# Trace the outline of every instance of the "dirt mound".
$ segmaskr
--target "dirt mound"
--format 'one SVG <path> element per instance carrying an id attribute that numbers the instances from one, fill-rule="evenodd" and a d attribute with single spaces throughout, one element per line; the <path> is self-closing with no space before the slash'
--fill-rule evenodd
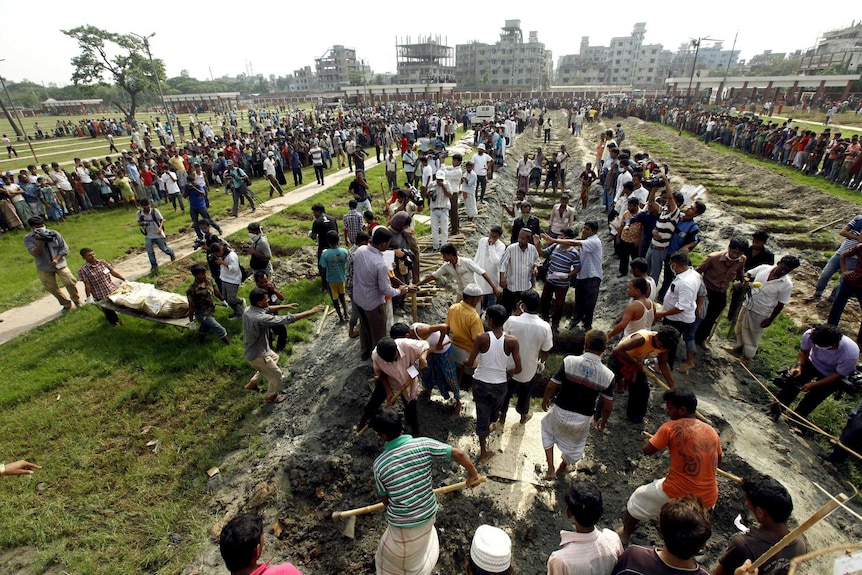
<path id="1" fill-rule="evenodd" d="M 264 557 L 274 562 L 291 561 L 307 575 L 341 573 L 349 575 L 373 573 L 373 556 L 386 523 L 381 513 L 357 518 L 355 541 L 343 538 L 330 513 L 377 502 L 371 472 L 373 460 L 381 452 L 382 444 L 371 432 L 356 440 L 351 432 L 369 395 L 370 365 L 358 361 L 358 342 L 347 338 L 346 329 L 329 320 L 321 337 L 297 349 L 289 369 L 288 400 L 276 408 L 261 435 L 262 448 L 233 454 L 220 467 L 242 470 L 211 481 L 212 537 L 231 516 L 243 511 L 260 511 L 270 527 Z M 805 440 L 776 427 L 758 412 L 766 397 L 723 354 L 698 355 L 698 368 L 677 378 L 678 384 L 696 389 L 700 408 L 720 432 L 725 453 L 721 468 L 744 477 L 759 471 L 778 477 L 793 494 L 797 518 L 805 518 L 826 500 L 811 484 L 816 482 L 835 494 L 843 489 L 814 462 Z M 548 556 L 559 544 L 559 530 L 572 528 L 563 509 L 566 483 L 540 481 L 544 461 L 535 461 L 535 479 L 518 482 L 493 480 L 475 489 L 442 496 L 436 523 L 442 548 L 436 574 L 462 573 L 473 532 L 482 523 L 500 526 L 512 535 L 515 570 L 521 573 L 542 573 Z M 642 456 L 643 430 L 654 432 L 665 419 L 658 390 L 653 391 L 646 421 L 640 426 L 622 421 L 627 397 L 619 394 L 606 433 L 592 433 L 578 474 L 600 485 L 606 506 L 602 527 L 618 526 L 628 497 L 635 488 L 666 473 L 668 455 Z M 437 397 L 418 403 L 422 434 L 452 444 L 465 443 L 474 459 L 479 454 L 472 416 L 451 417 L 449 407 Z M 700 559 L 709 569 L 713 566 L 730 536 L 736 532 L 733 521 L 737 514 L 747 515 L 739 487 L 721 477 L 719 500 L 713 515 L 713 536 Z M 605 273 L 597 309 L 595 327 L 608 330 L 625 305 L 625 278 L 618 278 L 610 243 L 605 241 Z M 722 248 L 733 234 L 747 234 L 757 227 L 723 204 L 720 209 L 710 209 L 700 221 L 705 237 L 703 252 Z M 476 240 L 501 219 L 499 200 L 514 197 L 514 164 L 497 173 L 474 235 L 468 237 L 460 253 L 472 257 Z M 722 163 L 720 171 L 727 185 L 743 187 L 747 179 L 761 183 L 761 197 L 781 197 L 786 210 L 790 185 L 778 190 L 779 180 L 743 163 Z M 660 128 L 629 119 L 625 129 L 667 142 L 668 160 L 678 144 L 680 157 L 695 159 L 713 170 L 714 153 L 699 144 L 672 137 Z M 546 150 L 555 150 L 564 142 L 572 154 L 568 176 L 573 181 L 585 161 L 593 161 L 596 125 L 587 127 L 587 137 L 576 139 L 560 129 Z M 809 531 L 809 543 L 816 548 L 862 534 L 838 515 Z M 317 274 L 311 248 L 276 266 L 276 284 Z M 191 574 L 224 573 L 216 546 L 212 545 L 185 572 Z M 443 292 L 419 312 L 421 321 L 441 322 L 453 295 Z M 436 485 L 459 481 L 464 473 L 452 461 L 437 461 L 434 472 Z M 635 544 L 658 544 L 661 540 L 653 522 L 644 522 L 632 538 Z M 512 161 L 541 142 L 522 134 L 512 148 Z M 605 221 L 596 200 L 576 219 Z M 834 219 L 842 207 L 822 202 L 820 219 Z M 551 198 L 538 199 L 533 210 L 545 222 Z M 577 345 L 576 335 L 564 333 L 556 345 L 564 350 Z M 804 573 L 825 572 L 822 563 L 800 571 Z M 794 198 L 793 209 L 802 209 L 805 197 Z M 565 125 L 564 114 L 556 113 L 556 126 Z M 807 281 L 796 277 L 797 287 Z M 692 175 L 691 183 L 703 183 Z"/>

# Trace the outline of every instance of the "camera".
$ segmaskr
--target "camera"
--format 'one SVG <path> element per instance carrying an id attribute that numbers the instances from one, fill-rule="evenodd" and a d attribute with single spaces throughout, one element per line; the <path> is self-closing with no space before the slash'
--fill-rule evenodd
<path id="1" fill-rule="evenodd" d="M 661 189 L 664 187 L 664 179 L 658 165 L 651 161 L 644 167 L 650 170 L 650 177 L 642 179 L 642 185 L 646 190 Z M 669 173 L 669 166 L 666 164 L 662 164 L 662 168 L 665 176 Z"/>
<path id="2" fill-rule="evenodd" d="M 245 242 L 240 245 L 240 253 L 244 255 L 246 255 L 251 248 L 252 248 L 252 244 L 250 243 Z"/>
<path id="3" fill-rule="evenodd" d="M 48 230 L 43 231 L 34 231 L 33 233 L 36 238 L 43 241 L 48 242 L 53 241 L 56 237 L 56 232 Z"/>
<path id="4" fill-rule="evenodd" d="M 206 246 L 206 240 L 204 239 L 196 239 L 193 244 L 193 249 L 197 250 L 198 249 L 204 246 Z"/>

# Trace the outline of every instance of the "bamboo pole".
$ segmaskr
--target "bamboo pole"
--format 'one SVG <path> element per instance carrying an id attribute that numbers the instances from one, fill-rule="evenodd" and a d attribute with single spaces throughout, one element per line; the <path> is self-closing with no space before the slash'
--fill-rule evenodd
<path id="1" fill-rule="evenodd" d="M 844 450 L 858 459 L 862 462 L 862 454 L 855 451 L 841 442 L 840 439 L 829 433 L 780 402 L 775 394 L 752 372 L 748 368 L 745 364 L 739 361 L 744 370 L 758 383 L 763 390 L 767 392 L 772 399 L 787 411 L 802 422 L 812 430 L 825 436 L 831 443 Z"/>
<path id="2" fill-rule="evenodd" d="M 748 567 L 745 572 L 751 572 L 756 568 L 760 567 L 782 550 L 811 527 L 829 515 L 843 503 L 849 499 L 845 494 L 841 493 L 825 504 L 801 524 L 791 531 L 775 544 Z"/>

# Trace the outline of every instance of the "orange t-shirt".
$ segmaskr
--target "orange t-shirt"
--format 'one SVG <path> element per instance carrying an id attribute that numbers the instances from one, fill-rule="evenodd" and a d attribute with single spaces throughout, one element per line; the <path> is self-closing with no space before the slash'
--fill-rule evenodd
<path id="1" fill-rule="evenodd" d="M 691 494 L 700 497 L 705 506 L 712 508 L 716 503 L 718 496 L 718 487 L 716 477 L 716 471 L 722 451 L 718 433 L 709 425 L 692 417 L 686 417 L 664 423 L 649 441 L 656 449 L 668 448 L 670 455 L 670 466 L 662 488 L 668 497 L 675 498 Z"/>

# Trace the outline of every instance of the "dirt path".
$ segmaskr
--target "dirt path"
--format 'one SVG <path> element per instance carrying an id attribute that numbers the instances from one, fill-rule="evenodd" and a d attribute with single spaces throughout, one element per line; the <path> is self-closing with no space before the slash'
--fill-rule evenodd
<path id="1" fill-rule="evenodd" d="M 238 511 L 259 511 L 268 524 L 265 560 L 291 561 L 308 575 L 336 573 L 348 575 L 373 573 L 373 555 L 386 524 L 381 514 L 357 518 L 355 541 L 343 538 L 329 517 L 332 512 L 376 502 L 370 468 L 382 445 L 370 433 L 356 441 L 351 430 L 369 393 L 370 365 L 358 362 L 357 341 L 348 339 L 345 330 L 329 322 L 320 338 L 296 349 L 290 368 L 289 400 L 277 407 L 261 437 L 265 452 L 239 451 L 216 463 L 224 472 L 212 481 L 210 537 L 216 537 L 222 525 Z M 765 400 L 725 355 L 719 354 L 697 358 L 699 367 L 677 381 L 696 389 L 702 410 L 721 433 L 725 454 L 721 467 L 743 477 L 759 470 L 776 476 L 791 490 L 796 506 L 795 519 L 804 518 L 826 500 L 813 485 L 814 481 L 834 494 L 845 489 L 819 467 L 803 440 L 768 421 L 758 410 Z M 443 496 L 436 524 L 440 534 L 441 552 L 436 574 L 462 573 L 473 531 L 482 523 L 498 524 L 512 535 L 518 573 L 542 573 L 549 553 L 559 545 L 559 530 L 571 528 L 563 510 L 565 483 L 540 481 L 542 460 L 526 448 L 514 456 L 531 458 L 521 464 L 521 481 L 492 481 L 472 491 Z M 603 526 L 618 525 L 631 490 L 665 473 L 667 456 L 645 457 L 640 454 L 643 430 L 654 431 L 666 418 L 655 390 L 646 422 L 638 427 L 622 421 L 626 398 L 620 395 L 606 433 L 591 433 L 580 475 L 598 483 L 606 500 Z M 439 397 L 420 401 L 419 410 L 423 435 L 465 447 L 475 459 L 479 453 L 468 394 L 463 417 L 453 418 Z M 507 167 L 496 175 L 474 232 L 461 252 L 472 256 L 476 239 L 501 220 L 499 199 L 510 201 L 514 193 L 514 166 L 524 150 L 534 150 L 542 141 L 522 134 L 511 149 Z M 738 486 L 720 478 L 720 498 L 714 514 L 714 533 L 700 560 L 710 569 L 735 530 L 733 518 L 746 512 Z M 605 241 L 605 272 L 594 327 L 607 329 L 625 304 L 625 279 L 616 277 L 616 261 Z M 701 222 L 707 237 L 703 251 L 722 248 L 733 232 L 745 233 L 755 228 L 727 208 L 708 210 Z M 558 129 L 546 152 L 566 143 L 573 157 L 568 168 L 573 182 L 585 161 L 592 161 L 598 126 L 589 126 L 580 140 Z M 860 538 L 862 530 L 838 513 L 808 532 L 811 547 Z M 224 572 L 216 545 L 209 545 L 185 573 L 213 575 Z M 740 178 L 739 185 L 761 182 L 780 196 L 779 180 L 765 180 L 769 174 L 751 173 L 742 180 L 746 166 L 737 163 L 732 170 Z M 421 311 L 420 321 L 441 322 L 452 297 L 438 297 L 432 306 Z M 435 464 L 435 483 L 456 482 L 462 474 L 452 461 Z M 634 543 L 651 544 L 661 541 L 653 523 L 647 522 L 635 533 Z M 648 125 L 628 120 L 626 130 L 671 140 L 669 136 Z M 553 199 L 530 194 L 535 211 L 544 222 Z M 508 451 L 519 444 L 519 430 L 513 429 L 495 445 Z M 588 209 L 578 214 L 578 220 L 604 220 L 595 198 Z M 826 573 L 825 562 L 802 569 L 801 573 Z M 824 219 L 840 212 L 842 206 L 822 206 Z M 565 117 L 560 111 L 553 116 L 557 126 L 565 126 Z M 713 152 L 703 149 L 704 162 Z M 556 343 L 563 348 L 566 333 Z M 684 152 L 696 158 L 697 149 Z"/>
<path id="2" fill-rule="evenodd" d="M 353 176 L 348 169 L 344 169 L 327 176 L 327 186 L 323 187 L 310 183 L 290 191 L 283 196 L 269 199 L 253 214 L 247 211 L 241 213 L 239 217 L 224 220 L 220 223 L 224 231 L 224 237 L 243 229 L 252 221 L 260 221 L 288 207 L 304 200 Z M 61 309 L 53 296 L 48 295 L 23 306 L 8 310 L 0 314 L 0 345 L 28 331 L 60 316 Z M 119 272 L 129 280 L 133 281 L 149 273 L 150 265 L 146 252 L 142 250 L 137 254 L 112 262 Z M 169 235 L 167 242 L 174 249 L 178 260 L 195 253 L 192 246 L 195 236 L 189 225 L 189 232 Z M 82 283 L 78 281 L 78 289 L 82 302 L 84 299 L 84 288 Z M 377 165 L 376 159 L 369 158 L 366 162 L 369 168 Z M 26 273 L 36 273 L 32 266 L 28 266 Z"/>

